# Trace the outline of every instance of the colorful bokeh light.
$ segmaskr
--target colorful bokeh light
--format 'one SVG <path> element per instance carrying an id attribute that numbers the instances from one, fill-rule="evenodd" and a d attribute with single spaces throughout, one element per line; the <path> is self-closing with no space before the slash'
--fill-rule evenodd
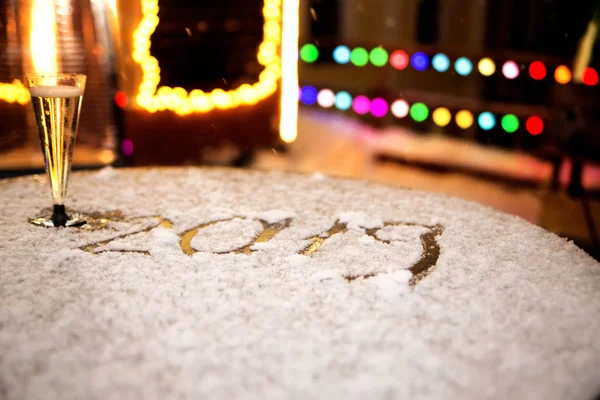
<path id="1" fill-rule="evenodd" d="M 473 124 L 474 120 L 473 115 L 472 113 L 466 110 L 460 110 L 456 115 L 455 119 L 457 126 L 458 126 L 462 129 L 466 129 L 470 128 Z"/>
<path id="2" fill-rule="evenodd" d="M 535 61 L 530 64 L 529 69 L 530 76 L 535 80 L 541 80 L 545 78 L 547 74 L 547 71 L 545 66 L 542 62 L 538 61 Z"/>
<path id="3" fill-rule="evenodd" d="M 461 57 L 456 60 L 455 65 L 455 69 L 458 74 L 462 76 L 468 76 L 472 71 L 473 67 L 471 62 L 468 58 L 464 57 Z"/>
<path id="4" fill-rule="evenodd" d="M 124 139 L 121 143 L 121 152 L 126 156 L 130 156 L 133 154 L 134 148 L 133 142 L 129 139 Z"/>
<path id="5" fill-rule="evenodd" d="M 496 119 L 494 115 L 490 112 L 485 111 L 487 112 L 482 112 L 478 117 L 478 123 L 481 129 L 488 131 L 494 128 L 496 124 Z"/>
<path id="6" fill-rule="evenodd" d="M 379 47 L 372 49 L 369 55 L 369 58 L 372 64 L 378 67 L 382 67 L 386 65 L 388 61 L 388 52 L 384 49 L 380 47 Z"/>
<path id="7" fill-rule="evenodd" d="M 478 64 L 478 69 L 481 74 L 488 77 L 494 74 L 496 70 L 496 66 L 493 60 L 489 58 L 485 57 L 480 60 Z"/>
<path id="8" fill-rule="evenodd" d="M 401 50 L 395 50 L 390 56 L 390 60 L 389 58 L 390 63 L 395 69 L 399 70 L 403 70 L 408 66 L 409 62 L 409 57 L 407 53 L 405 51 Z"/>
<path id="9" fill-rule="evenodd" d="M 319 55 L 319 51 L 317 47 L 313 44 L 306 44 L 301 47 L 300 53 L 300 57 L 304 62 L 311 63 L 315 62 L 318 59 Z"/>
<path id="10" fill-rule="evenodd" d="M 322 107 L 325 108 L 329 108 L 333 106 L 335 102 L 335 95 L 332 90 L 326 89 L 322 89 L 324 90 L 319 91 L 317 99 L 318 104 Z"/>
<path id="11" fill-rule="evenodd" d="M 340 45 L 335 48 L 333 52 L 333 57 L 335 62 L 339 64 L 346 64 L 350 62 L 351 57 L 351 53 L 350 49 L 346 46 Z"/>
<path id="12" fill-rule="evenodd" d="M 127 106 L 128 102 L 128 97 L 126 93 L 122 91 L 118 91 L 115 95 L 115 102 L 119 108 L 124 108 Z"/>
<path id="13" fill-rule="evenodd" d="M 450 64 L 450 60 L 449 59 L 446 55 L 442 53 L 438 53 L 433 57 L 432 61 L 432 65 L 435 70 L 439 72 L 446 72 L 449 68 Z"/>
<path id="14" fill-rule="evenodd" d="M 371 101 L 370 109 L 371 107 L 371 114 L 376 117 L 381 118 L 387 115 L 389 107 L 387 101 L 382 98 L 376 98 Z"/>
<path id="15" fill-rule="evenodd" d="M 343 111 L 350 109 L 352 105 L 352 97 L 349 93 L 344 91 L 340 91 L 335 95 L 335 99 L 334 104 L 337 109 Z"/>
<path id="16" fill-rule="evenodd" d="M 316 103 L 317 101 L 318 93 L 317 89 L 311 86 L 305 86 L 301 89 L 300 100 L 301 102 L 306 105 L 312 105 Z"/>
<path id="17" fill-rule="evenodd" d="M 503 75 L 508 79 L 515 79 L 519 76 L 520 72 L 519 67 L 516 62 L 512 61 L 508 61 L 503 64 L 502 71 Z"/>
<path id="18" fill-rule="evenodd" d="M 513 133 L 518 130 L 519 126 L 519 121 L 517 117 L 513 114 L 508 114 L 502 117 L 501 123 L 502 127 L 505 131 L 509 133 Z"/>
<path id="19" fill-rule="evenodd" d="M 363 115 L 367 114 L 370 110 L 370 105 L 371 107 L 370 100 L 365 96 L 360 95 L 354 98 L 352 105 L 353 110 L 358 114 Z"/>
<path id="20" fill-rule="evenodd" d="M 440 127 L 444 127 L 448 125 L 450 123 L 451 119 L 451 115 L 450 111 L 446 108 L 442 107 L 435 109 L 432 114 L 432 118 L 435 124 Z"/>
<path id="21" fill-rule="evenodd" d="M 429 110 L 428 108 L 425 104 L 418 102 L 419 103 L 414 103 L 410 108 L 410 114 L 413 119 L 418 122 L 422 122 L 426 120 L 429 114 Z"/>
<path id="22" fill-rule="evenodd" d="M 397 100 L 392 103 L 391 107 L 391 111 L 394 116 L 398 118 L 404 118 L 408 115 L 410 107 L 409 107 L 408 103 L 404 100 Z"/>
<path id="23" fill-rule="evenodd" d="M 429 65 L 429 59 L 427 55 L 425 53 L 421 52 L 416 52 L 418 53 L 413 54 L 410 61 L 414 69 L 418 71 L 422 71 L 426 70 Z"/>
<path id="24" fill-rule="evenodd" d="M 583 75 L 582 80 L 585 85 L 592 86 L 597 85 L 599 80 L 598 74 L 595 69 L 591 68 L 586 68 L 584 71 Z"/>
<path id="25" fill-rule="evenodd" d="M 572 74 L 570 70 L 567 66 L 562 65 L 558 67 L 557 67 L 554 74 L 555 80 L 560 84 L 566 84 L 570 82 L 572 77 Z"/>
<path id="26" fill-rule="evenodd" d="M 529 133 L 534 136 L 538 135 L 542 133 L 544 129 L 544 125 L 543 120 L 539 117 L 535 116 L 534 116 L 527 118 L 526 124 L 526 128 Z"/>
<path id="27" fill-rule="evenodd" d="M 369 55 L 366 49 L 365 49 L 361 47 L 357 47 L 352 50 L 351 55 L 351 62 L 356 66 L 361 67 L 366 66 L 369 60 Z"/>

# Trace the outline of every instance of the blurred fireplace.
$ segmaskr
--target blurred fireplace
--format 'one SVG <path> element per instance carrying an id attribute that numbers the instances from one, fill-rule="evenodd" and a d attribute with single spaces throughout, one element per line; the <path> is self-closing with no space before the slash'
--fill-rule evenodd
<path id="1" fill-rule="evenodd" d="M 120 2 L 119 11 L 122 65 L 121 85 L 126 128 L 126 140 L 122 149 L 132 165 L 163 164 L 228 163 L 243 159 L 259 148 L 278 146 L 281 142 L 279 136 L 281 66 L 279 56 L 282 19 L 280 0 L 249 0 L 242 2 L 235 0 L 162 0 L 158 1 L 143 1 Z M 273 81 L 264 78 L 273 71 L 279 74 Z M 141 87 L 151 86 L 143 95 Z M 141 13 L 141 4 L 150 12 Z M 247 88 L 246 92 L 235 92 L 241 87 Z M 149 50 L 144 44 L 150 42 Z"/>
<path id="2" fill-rule="evenodd" d="M 39 170 L 43 168 L 43 161 L 28 93 L 19 81 L 26 72 L 73 72 L 84 73 L 88 76 L 73 164 L 74 167 L 87 167 L 111 164 L 117 157 L 116 149 L 117 135 L 112 108 L 112 86 L 109 79 L 113 50 L 110 31 L 111 11 L 104 1 L 64 0 L 0 0 L 0 116 L 0 170 L 7 171 Z"/>

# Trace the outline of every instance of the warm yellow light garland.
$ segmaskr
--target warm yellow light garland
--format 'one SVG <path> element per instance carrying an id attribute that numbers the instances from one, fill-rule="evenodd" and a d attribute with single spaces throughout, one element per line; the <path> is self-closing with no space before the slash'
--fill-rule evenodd
<path id="1" fill-rule="evenodd" d="M 24 86 L 20 80 L 16 79 L 11 83 L 0 83 L 0 100 L 10 103 L 14 103 L 16 102 L 23 105 L 27 104 L 30 100 L 30 95 L 28 89 Z"/>
<path id="2" fill-rule="evenodd" d="M 226 91 L 222 89 L 215 89 L 209 93 L 196 89 L 189 93 L 181 87 L 174 88 L 163 86 L 157 89 L 160 79 L 160 70 L 158 60 L 150 54 L 150 38 L 159 23 L 158 12 L 158 0 L 141 0 L 143 18 L 133 35 L 133 60 L 142 67 L 142 78 L 136 98 L 137 105 L 150 112 L 161 110 L 171 110 L 180 115 L 184 115 L 194 112 L 207 112 L 215 109 L 228 109 L 243 105 L 252 105 L 275 93 L 281 73 L 281 59 L 279 55 L 279 50 L 281 42 L 282 20 L 282 0 L 265 0 L 263 9 L 264 23 L 264 36 L 257 55 L 258 62 L 265 67 L 259 76 L 259 81 L 251 85 L 244 84 L 234 90 Z"/>

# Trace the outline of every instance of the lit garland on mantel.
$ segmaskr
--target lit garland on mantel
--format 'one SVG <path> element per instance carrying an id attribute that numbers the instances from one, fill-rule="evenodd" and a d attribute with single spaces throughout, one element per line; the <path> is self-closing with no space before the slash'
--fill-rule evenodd
<path id="1" fill-rule="evenodd" d="M 22 105 L 26 105 L 30 100 L 30 95 L 28 89 L 24 86 L 20 80 L 16 79 L 11 83 L 0 83 L 0 101 L 4 101 L 10 103 L 14 103 L 16 102 Z"/>
<path id="2" fill-rule="evenodd" d="M 251 85 L 244 84 L 233 90 L 214 89 L 209 94 L 197 89 L 189 93 L 184 89 L 179 87 L 173 88 L 165 86 L 158 87 L 160 80 L 160 70 L 158 60 L 150 54 L 150 38 L 159 23 L 158 12 L 158 0 L 141 0 L 143 18 L 133 35 L 133 60 L 142 67 L 142 78 L 136 98 L 137 103 L 141 108 L 151 112 L 162 110 L 171 110 L 180 115 L 186 115 L 194 112 L 205 113 L 215 109 L 229 109 L 244 105 L 252 105 L 272 95 L 277 89 L 278 81 L 282 74 L 279 50 L 281 43 L 282 21 L 282 0 L 265 0 L 263 9 L 264 23 L 264 36 L 257 55 L 258 62 L 265 67 L 259 76 L 259 81 Z"/>

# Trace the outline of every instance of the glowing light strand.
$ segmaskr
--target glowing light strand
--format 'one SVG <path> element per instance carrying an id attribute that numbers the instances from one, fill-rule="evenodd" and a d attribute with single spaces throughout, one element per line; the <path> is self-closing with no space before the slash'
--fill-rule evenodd
<path id="1" fill-rule="evenodd" d="M 30 97 L 28 89 L 24 86 L 20 80 L 15 79 L 12 83 L 0 83 L 0 100 L 10 103 L 18 103 L 22 105 L 26 105 L 30 101 Z"/>
<path id="2" fill-rule="evenodd" d="M 429 57 L 424 52 L 416 52 L 411 58 L 404 50 L 395 50 L 387 58 L 382 56 L 374 65 L 381 67 L 388 63 L 397 70 L 404 70 L 410 62 L 416 71 L 425 71 L 430 64 Z M 533 61 L 528 68 L 530 77 L 535 80 L 541 80 L 545 78 L 548 72 L 546 66 L 540 61 Z M 481 75 L 488 77 L 496 73 L 496 63 L 487 56 L 479 60 L 477 67 Z M 515 61 L 509 60 L 502 64 L 502 73 L 505 78 L 511 80 L 516 79 L 520 74 L 520 67 Z M 431 59 L 431 64 L 436 71 L 445 72 L 449 70 L 449 59 L 444 53 L 438 53 Z M 461 57 L 455 61 L 455 69 L 459 75 L 466 76 L 473 71 L 473 63 L 467 57 Z M 350 60 L 350 51 L 347 46 L 339 45 L 333 51 L 334 60 L 339 64 L 347 64 Z M 562 85 L 571 82 L 571 72 L 564 64 L 555 68 L 555 80 Z M 594 86 L 600 83 L 596 70 L 592 68 L 587 68 L 582 79 L 582 83 L 590 86 Z M 354 48 L 354 65 L 361 67 L 368 63 L 368 54 L 363 47 Z M 377 48 L 383 52 L 387 55 L 385 50 Z"/>
<path id="3" fill-rule="evenodd" d="M 309 101 L 302 101 L 308 105 L 317 104 L 323 108 L 330 108 L 334 105 L 338 110 L 345 111 L 352 108 L 354 112 L 360 115 L 365 115 L 370 111 L 376 117 L 381 118 L 389 114 L 399 119 L 405 118 L 410 114 L 413 120 L 421 123 L 426 121 L 429 116 L 429 106 L 420 102 L 416 102 L 411 105 L 401 98 L 391 102 L 381 98 L 370 99 L 362 94 L 353 98 L 348 92 L 342 91 L 335 93 L 329 89 L 323 89 L 317 93 L 317 89 L 311 86 L 300 87 L 300 95 L 307 90 L 313 92 Z M 476 116 L 471 111 L 462 109 L 456 112 L 454 118 L 456 125 L 462 129 L 468 129 L 477 123 L 480 129 L 488 131 L 496 127 L 496 117 L 491 111 L 483 111 Z M 433 122 L 440 127 L 445 127 L 450 123 L 452 114 L 448 108 L 438 106 L 431 115 Z M 508 133 L 513 133 L 521 127 L 520 119 L 515 114 L 506 114 L 501 116 L 501 128 Z M 534 136 L 539 135 L 544 129 L 543 118 L 536 116 L 522 118 L 526 123 L 526 131 Z M 318 101 L 319 96 L 326 100 Z M 298 89 L 294 93 L 298 98 Z"/>
<path id="4" fill-rule="evenodd" d="M 158 0 L 141 0 L 142 19 L 133 34 L 133 47 L 132 58 L 142 68 L 142 78 L 136 97 L 137 105 L 150 112 L 161 110 L 171 110 L 182 116 L 194 112 L 205 113 L 215 109 L 228 109 L 244 105 L 252 105 L 268 97 L 276 92 L 279 79 L 282 75 L 282 61 L 278 53 L 280 45 L 282 54 L 286 56 L 286 68 L 293 67 L 288 59 L 297 60 L 297 40 L 293 50 L 282 44 L 282 38 L 288 46 L 297 35 L 298 0 L 286 0 L 283 10 L 287 17 L 287 21 L 282 20 L 282 0 L 265 0 L 263 10 L 264 21 L 263 30 L 263 40 L 258 49 L 257 60 L 265 69 L 260 73 L 258 82 L 251 85 L 244 84 L 233 90 L 215 89 L 209 93 L 196 89 L 189 93 L 181 87 L 172 88 L 167 86 L 158 87 L 160 80 L 160 70 L 158 60 L 150 54 L 150 38 L 158 25 Z M 287 130 L 294 121 L 292 108 L 286 103 L 285 113 L 291 122 L 282 123 Z M 290 85 L 282 82 L 282 105 L 289 100 L 289 94 L 285 90 Z M 293 140 L 295 134 L 289 131 L 284 139 Z M 297 75 L 292 68 L 290 82 Z M 282 25 L 286 25 L 287 32 L 282 32 Z M 297 83 L 293 91 L 297 91 Z M 295 99 L 292 103 L 297 107 Z"/>
<path id="5" fill-rule="evenodd" d="M 265 10 L 269 4 L 274 15 L 275 10 L 281 9 L 283 13 L 281 41 L 281 64 L 279 72 L 281 75 L 281 90 L 279 131 L 281 139 L 286 143 L 290 143 L 296 140 L 298 130 L 297 126 L 298 116 L 297 91 L 298 87 L 298 71 L 297 52 L 299 33 L 299 23 L 300 5 L 299 0 L 272 0 L 269 1 L 265 0 Z M 266 32 L 267 16 L 265 12 L 265 40 L 267 39 Z M 273 42 L 272 47 L 277 47 Z M 281 5 L 280 1 L 285 1 Z"/>

